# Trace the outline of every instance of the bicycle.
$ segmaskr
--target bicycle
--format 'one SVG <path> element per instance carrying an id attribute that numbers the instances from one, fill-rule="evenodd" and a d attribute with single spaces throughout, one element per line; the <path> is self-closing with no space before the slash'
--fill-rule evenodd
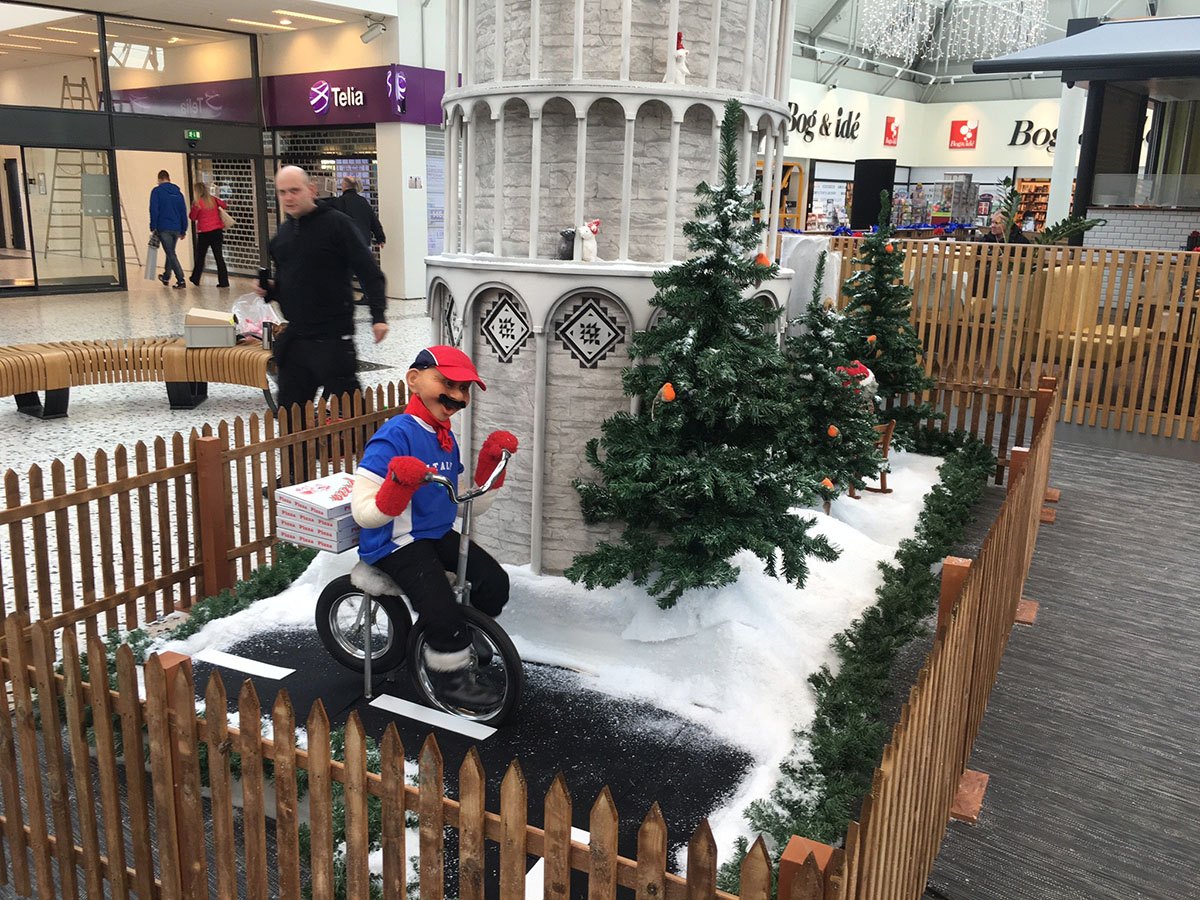
<path id="1" fill-rule="evenodd" d="M 471 646 L 479 677 L 500 690 L 498 700 L 482 709 L 469 709 L 443 699 L 425 666 L 425 626 L 408 597 L 383 571 L 360 560 L 349 573 L 332 580 L 324 588 L 316 606 L 316 626 L 321 641 L 333 658 L 353 671 L 363 672 L 365 698 L 372 699 L 374 674 L 392 672 L 408 661 L 411 683 L 425 704 L 447 713 L 488 725 L 502 725 L 518 708 L 524 685 L 523 665 L 514 644 L 493 618 L 469 606 L 470 585 L 466 578 L 467 554 L 472 526 L 472 502 L 489 491 L 507 467 L 511 453 L 502 450 L 502 459 L 485 483 L 460 495 L 451 479 L 431 473 L 425 476 L 425 483 L 441 485 L 462 509 L 462 524 L 456 573 L 447 573 L 457 602 L 463 605 L 463 613 L 472 638 Z M 392 609 L 408 609 L 409 617 L 393 618 L 379 598 L 393 598 Z"/>

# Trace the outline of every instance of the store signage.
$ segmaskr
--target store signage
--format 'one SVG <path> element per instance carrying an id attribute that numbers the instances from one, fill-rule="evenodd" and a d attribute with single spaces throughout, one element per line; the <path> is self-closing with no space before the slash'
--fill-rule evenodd
<path id="1" fill-rule="evenodd" d="M 1034 121 L 1030 119 L 1017 119 L 1008 145 L 1014 147 L 1029 146 L 1044 147 L 1048 153 L 1053 153 L 1056 145 L 1057 135 L 1057 129 L 1052 130 L 1044 127 L 1034 128 Z"/>
<path id="2" fill-rule="evenodd" d="M 800 134 L 805 143 L 811 143 L 817 136 L 838 138 L 853 141 L 858 139 L 861 126 L 861 113 L 838 106 L 836 114 L 822 113 L 815 109 L 808 113 L 802 113 L 797 103 L 791 102 L 789 106 L 789 130 Z"/>
<path id="3" fill-rule="evenodd" d="M 264 78 L 264 112 L 267 127 L 357 124 L 404 121 L 411 124 L 440 125 L 442 121 L 441 101 L 446 77 L 442 71 L 394 64 L 339 71 L 276 76 Z"/>
<path id="4" fill-rule="evenodd" d="M 257 102 L 253 80 L 248 78 L 216 82 L 150 86 L 140 88 L 111 90 L 113 112 L 254 123 L 257 119 Z"/>
<path id="5" fill-rule="evenodd" d="M 977 120 L 952 120 L 950 125 L 949 144 L 949 149 L 975 149 L 977 145 L 978 131 L 979 124 Z"/>
<path id="6" fill-rule="evenodd" d="M 900 128 L 898 120 L 895 116 L 886 116 L 885 121 L 884 138 L 883 145 L 889 147 L 896 147 L 898 144 L 899 132 Z"/>

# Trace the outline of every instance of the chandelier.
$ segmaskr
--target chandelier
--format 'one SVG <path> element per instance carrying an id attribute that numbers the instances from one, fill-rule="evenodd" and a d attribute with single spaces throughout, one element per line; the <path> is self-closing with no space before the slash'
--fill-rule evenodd
<path id="1" fill-rule="evenodd" d="M 867 0 L 859 6 L 858 42 L 863 48 L 876 54 L 902 60 L 906 67 L 919 58 L 932 63 L 953 62 L 995 57 L 1037 45 L 1044 41 L 1048 0 Z"/>

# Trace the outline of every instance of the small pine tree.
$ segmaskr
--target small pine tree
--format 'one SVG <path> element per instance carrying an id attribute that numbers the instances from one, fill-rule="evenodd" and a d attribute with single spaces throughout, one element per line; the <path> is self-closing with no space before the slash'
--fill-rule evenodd
<path id="1" fill-rule="evenodd" d="M 924 349 L 910 321 L 912 289 L 903 282 L 903 254 L 894 236 L 889 193 L 883 190 L 878 230 L 864 238 L 855 263 L 864 266 L 849 277 L 841 289 L 850 299 L 845 309 L 846 348 L 873 371 L 878 383 L 879 421 L 897 420 L 893 443 L 902 448 L 912 448 L 919 421 L 937 416 L 931 404 L 917 401 L 917 395 L 933 387 L 935 382 L 926 376 L 920 363 Z"/>
<path id="2" fill-rule="evenodd" d="M 628 352 L 638 363 L 622 372 L 625 394 L 643 399 L 638 414 L 620 413 L 602 423 L 602 436 L 587 443 L 586 456 L 601 480 L 575 482 L 586 521 L 624 521 L 620 542 L 603 542 L 593 551 L 576 556 L 566 575 L 590 587 L 614 585 L 627 577 L 647 587 L 662 608 L 672 607 L 687 589 L 733 583 L 739 572 L 729 559 L 745 548 L 759 556 L 773 576 L 780 565 L 786 579 L 802 585 L 807 574 L 807 556 L 832 559 L 837 555 L 825 539 L 807 534 L 813 522 L 788 512 L 806 494 L 811 499 L 812 475 L 777 446 L 792 405 L 787 389 L 786 366 L 774 329 L 780 314 L 746 293 L 775 272 L 775 266 L 752 258 L 765 224 L 752 221 L 756 207 L 750 186 L 737 183 L 737 144 L 742 105 L 728 102 L 721 129 L 721 184 L 699 184 L 697 218 L 683 227 L 695 256 L 653 276 L 657 292 L 651 303 L 661 311 L 654 329 L 635 335 Z"/>
<path id="3" fill-rule="evenodd" d="M 787 340 L 785 353 L 790 365 L 789 379 L 797 404 L 796 414 L 791 419 L 785 443 L 817 481 L 817 491 L 828 502 L 851 486 L 861 490 L 866 480 L 878 474 L 885 463 L 876 445 L 874 397 L 864 396 L 857 381 L 843 371 L 853 362 L 844 345 L 843 316 L 836 311 L 833 299 L 821 297 L 827 254 L 822 253 L 818 261 L 811 300 L 803 316 L 798 320 L 803 330 Z"/>

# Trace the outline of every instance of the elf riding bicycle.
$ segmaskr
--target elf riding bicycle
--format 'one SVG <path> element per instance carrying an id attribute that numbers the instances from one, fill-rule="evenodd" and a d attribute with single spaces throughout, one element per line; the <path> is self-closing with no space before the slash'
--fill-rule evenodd
<path id="1" fill-rule="evenodd" d="M 492 432 L 480 449 L 472 490 L 458 493 L 459 479 L 464 470 L 449 419 L 469 404 L 471 384 L 487 389 L 469 358 L 455 347 L 435 346 L 421 350 L 405 375 L 411 398 L 403 414 L 388 420 L 368 442 L 355 475 L 351 511 L 360 528 L 359 561 L 352 573 L 328 584 L 317 605 L 317 627 L 323 642 L 334 657 L 352 669 L 385 671 L 398 666 L 407 657 L 414 687 L 428 704 L 453 714 L 494 725 L 506 719 L 517 706 L 523 684 L 522 664 L 509 638 L 494 621 L 509 599 L 509 578 L 498 562 L 469 538 L 472 518 L 487 511 L 504 481 L 509 456 L 517 450 L 517 438 L 505 431 Z M 411 619 L 405 597 L 420 616 L 405 640 Z M 463 519 L 461 535 L 452 528 L 459 514 Z M 453 585 L 446 575 L 456 572 Z"/>

